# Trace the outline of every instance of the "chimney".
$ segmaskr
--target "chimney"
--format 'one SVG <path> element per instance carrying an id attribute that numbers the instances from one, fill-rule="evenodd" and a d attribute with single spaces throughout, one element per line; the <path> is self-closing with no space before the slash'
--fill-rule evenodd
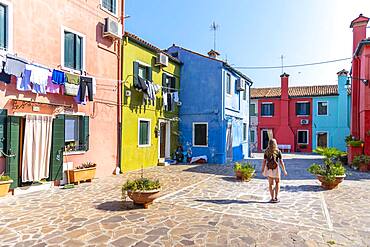
<path id="1" fill-rule="evenodd" d="M 369 19 L 361 14 L 359 16 L 351 22 L 350 28 L 354 29 L 353 30 L 353 54 L 356 50 L 358 45 L 362 40 L 366 39 L 366 27 L 368 23 Z"/>
<path id="2" fill-rule="evenodd" d="M 212 58 L 217 59 L 220 54 L 220 53 L 212 49 L 212 50 L 208 52 L 208 56 Z"/>
<path id="3" fill-rule="evenodd" d="M 288 91 L 288 82 L 289 74 L 286 74 L 285 72 L 280 76 L 281 78 L 281 99 L 283 99 L 287 100 L 289 98 Z"/>

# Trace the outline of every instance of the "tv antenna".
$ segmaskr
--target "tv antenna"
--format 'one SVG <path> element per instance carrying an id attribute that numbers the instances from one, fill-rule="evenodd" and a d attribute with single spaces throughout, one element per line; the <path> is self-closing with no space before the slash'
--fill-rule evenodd
<path id="1" fill-rule="evenodd" d="M 218 30 L 220 27 L 214 20 L 210 27 L 210 30 L 214 32 L 214 51 L 216 51 L 216 34 Z"/>

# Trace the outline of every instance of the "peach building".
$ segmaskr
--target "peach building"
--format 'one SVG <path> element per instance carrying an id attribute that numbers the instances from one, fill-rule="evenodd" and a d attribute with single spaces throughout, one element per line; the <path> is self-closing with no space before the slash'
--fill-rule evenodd
<path id="1" fill-rule="evenodd" d="M 81 165 L 84 162 L 90 161 L 97 164 L 97 177 L 106 176 L 113 173 L 119 162 L 119 149 L 120 113 L 118 105 L 120 104 L 121 56 L 121 39 L 123 27 L 123 0 L 94 0 L 90 1 L 70 0 L 0 0 L 0 57 L 2 68 L 0 75 L 0 174 L 3 172 L 11 177 L 14 181 L 11 187 L 29 186 L 36 182 L 52 185 L 44 181 L 59 181 L 65 179 L 64 170 Z M 83 94 L 82 87 L 89 93 Z M 86 104 L 80 103 L 82 98 Z M 44 79 L 47 71 L 47 80 Z"/>

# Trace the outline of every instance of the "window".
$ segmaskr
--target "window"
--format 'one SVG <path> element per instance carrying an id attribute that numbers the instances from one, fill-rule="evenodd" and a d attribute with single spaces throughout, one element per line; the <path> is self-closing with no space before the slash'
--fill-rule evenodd
<path id="1" fill-rule="evenodd" d="M 64 124 L 65 128 L 64 132 L 65 138 L 65 151 L 69 152 L 78 151 L 87 151 L 88 149 L 89 127 L 89 118 L 84 116 L 69 115 L 65 115 L 65 122 Z"/>
<path id="2" fill-rule="evenodd" d="M 149 146 L 150 144 L 150 120 L 140 119 L 139 120 L 139 132 L 138 145 L 141 146 Z"/>
<path id="3" fill-rule="evenodd" d="M 255 142 L 255 130 L 250 130 L 250 142 L 253 143 Z"/>
<path id="4" fill-rule="evenodd" d="M 306 116 L 310 115 L 310 103 L 308 102 L 297 102 L 296 105 L 296 115 L 299 116 Z"/>
<path id="5" fill-rule="evenodd" d="M 230 95 L 231 93 L 231 76 L 230 74 L 226 74 L 226 93 Z"/>
<path id="6" fill-rule="evenodd" d="M 107 10 L 115 15 L 117 14 L 117 0 L 102 0 L 102 8 L 106 10 Z"/>
<path id="7" fill-rule="evenodd" d="M 245 123 L 243 123 L 243 141 L 247 141 L 247 124 Z"/>
<path id="8" fill-rule="evenodd" d="M 143 79 L 147 80 L 148 78 L 147 67 L 143 66 L 144 65 L 139 65 L 138 70 L 138 76 L 142 78 Z"/>
<path id="9" fill-rule="evenodd" d="M 205 147 L 208 146 L 208 124 L 206 123 L 193 123 L 193 146 Z"/>
<path id="10" fill-rule="evenodd" d="M 8 47 L 7 33 L 8 31 L 7 21 L 8 17 L 8 8 L 6 5 L 0 4 L 0 48 L 5 49 L 9 48 Z"/>
<path id="11" fill-rule="evenodd" d="M 243 100 L 247 100 L 247 83 L 245 83 L 245 90 L 243 92 Z"/>
<path id="12" fill-rule="evenodd" d="M 308 144 L 308 130 L 298 130 L 297 134 L 298 138 L 298 144 Z"/>
<path id="13" fill-rule="evenodd" d="M 318 115 L 319 115 L 323 116 L 328 115 L 328 103 L 326 102 L 318 102 Z"/>
<path id="14" fill-rule="evenodd" d="M 80 36 L 74 33 L 68 31 L 64 31 L 64 60 L 63 62 L 65 67 L 76 70 L 82 70 L 84 65 L 83 64 L 83 48 L 84 44 L 83 37 Z"/>
<path id="15" fill-rule="evenodd" d="M 163 73 L 162 76 L 162 86 L 163 86 L 162 90 L 164 94 L 163 95 L 165 98 L 166 96 L 166 104 L 164 104 L 164 110 L 167 111 L 171 112 L 175 110 L 175 106 L 174 95 L 177 91 L 176 88 L 176 77 L 173 76 L 165 73 Z"/>
<path id="16" fill-rule="evenodd" d="M 274 114 L 274 104 L 272 103 L 262 103 L 261 108 L 261 116 L 273 116 Z"/>
<path id="17" fill-rule="evenodd" d="M 251 103 L 249 106 L 249 110 L 250 116 L 256 116 L 256 104 L 255 103 Z"/>

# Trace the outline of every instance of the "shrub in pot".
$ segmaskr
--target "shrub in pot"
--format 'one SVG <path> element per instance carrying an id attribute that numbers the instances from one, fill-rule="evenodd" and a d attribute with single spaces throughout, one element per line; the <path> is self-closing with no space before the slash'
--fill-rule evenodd
<path id="1" fill-rule="evenodd" d="M 316 148 L 315 152 L 324 156 L 324 164 L 317 164 L 315 163 L 308 168 L 307 171 L 316 176 L 321 183 L 321 186 L 325 189 L 333 189 L 337 187 L 344 179 L 346 175 L 345 174 L 345 169 L 340 161 L 340 157 L 344 153 L 339 150 L 335 148 Z"/>
<path id="2" fill-rule="evenodd" d="M 235 174 L 237 179 L 239 179 L 243 181 L 250 181 L 253 177 L 255 174 L 255 169 L 250 162 L 245 163 L 241 163 L 237 162 L 236 163 L 234 167 Z"/>
<path id="3" fill-rule="evenodd" d="M 365 172 L 369 170 L 368 167 L 370 164 L 370 156 L 362 155 L 358 155 L 360 156 L 355 156 L 352 163 L 354 167 L 356 167 L 361 172 Z"/>
<path id="4" fill-rule="evenodd" d="M 13 179 L 12 181 L 11 177 L 3 175 L 0 175 L 0 197 L 4 196 L 8 194 L 11 183 L 13 183 Z"/>
<path id="5" fill-rule="evenodd" d="M 92 162 L 85 162 L 75 168 L 76 169 L 70 170 L 68 172 L 68 177 L 71 183 L 79 184 L 82 181 L 87 181 L 91 182 L 94 177 L 95 177 L 96 169 L 96 164 Z"/>
<path id="6" fill-rule="evenodd" d="M 153 180 L 146 178 L 141 177 L 141 178 L 133 180 L 128 180 L 122 187 L 122 192 L 123 198 L 129 197 L 135 204 L 139 204 L 144 206 L 144 208 L 148 208 L 148 207 L 155 199 L 159 197 L 160 193 L 161 184 L 160 184 L 159 180 Z"/>

